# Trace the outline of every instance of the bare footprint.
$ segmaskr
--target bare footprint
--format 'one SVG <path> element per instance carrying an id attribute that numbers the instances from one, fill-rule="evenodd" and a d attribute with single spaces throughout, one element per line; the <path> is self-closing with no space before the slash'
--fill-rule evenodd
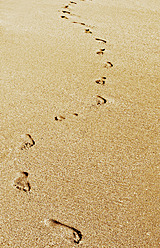
<path id="1" fill-rule="evenodd" d="M 72 1 L 69 2 L 72 4 L 78 4 L 76 2 Z"/>
<path id="2" fill-rule="evenodd" d="M 73 23 L 83 25 L 85 26 L 85 23 L 82 23 L 74 21 L 75 22 L 71 22 Z"/>
<path id="3" fill-rule="evenodd" d="M 67 19 L 69 18 L 65 16 L 61 16 L 61 18 L 66 19 Z"/>
<path id="4" fill-rule="evenodd" d="M 106 103 L 108 101 L 106 99 L 98 95 L 97 96 L 97 105 L 101 105 Z"/>
<path id="5" fill-rule="evenodd" d="M 89 29 L 85 29 L 85 33 L 89 33 L 92 34 L 92 33 Z"/>
<path id="6" fill-rule="evenodd" d="M 63 10 L 62 13 L 70 14 L 70 11 L 67 11 Z"/>
<path id="7" fill-rule="evenodd" d="M 109 62 L 106 62 L 104 66 L 105 68 L 112 67 L 113 67 L 113 64 L 112 63 L 108 61 Z"/>
<path id="8" fill-rule="evenodd" d="M 106 77 L 102 77 L 101 79 L 94 81 L 98 84 L 104 85 L 105 83 Z"/>
<path id="9" fill-rule="evenodd" d="M 94 28 L 95 26 L 88 25 L 82 22 L 73 21 L 72 23 L 77 24 L 79 24 L 87 27 Z M 91 31 L 88 33 L 93 33 Z M 78 17 L 78 16 L 77 15 L 77 17 Z M 80 16 L 79 15 L 79 17 L 80 17 Z"/>
<path id="10" fill-rule="evenodd" d="M 14 186 L 18 189 L 21 190 L 26 191 L 24 192 L 30 191 L 31 187 L 29 182 L 28 181 L 28 173 L 26 172 L 21 172 L 19 173 L 17 178 L 15 178 L 13 185 Z"/>
<path id="11" fill-rule="evenodd" d="M 35 145 L 35 141 L 33 139 L 30 134 L 24 134 L 26 135 L 22 135 L 21 137 L 24 141 L 22 145 L 21 146 L 21 150 L 28 149 Z"/>
<path id="12" fill-rule="evenodd" d="M 54 119 L 57 121 L 61 121 L 65 119 L 65 117 L 64 117 L 60 115 L 61 116 L 56 116 Z"/>
<path id="13" fill-rule="evenodd" d="M 106 43 L 106 40 L 104 40 L 99 38 L 95 38 L 95 40 L 100 41 L 104 43 Z"/>
<path id="14" fill-rule="evenodd" d="M 100 50 L 96 52 L 96 54 L 101 55 L 103 55 L 105 50 L 105 48 L 101 49 Z"/>
<path id="15" fill-rule="evenodd" d="M 64 240 L 69 241 L 72 243 L 74 243 L 79 244 L 79 243 L 82 239 L 82 233 L 78 230 L 74 228 L 60 222 L 53 219 L 45 219 L 44 222 L 47 227 L 52 228 L 53 235 Z"/>

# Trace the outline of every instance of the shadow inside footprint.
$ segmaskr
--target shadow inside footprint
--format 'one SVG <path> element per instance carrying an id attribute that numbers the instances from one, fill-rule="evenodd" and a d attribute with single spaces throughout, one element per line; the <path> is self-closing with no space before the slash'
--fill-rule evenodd
<path id="1" fill-rule="evenodd" d="M 13 186 L 14 185 L 17 189 L 21 190 L 26 191 L 24 192 L 30 191 L 31 187 L 29 182 L 28 181 L 28 173 L 26 172 L 20 172 L 17 178 L 15 178 Z"/>
<path id="2" fill-rule="evenodd" d="M 72 1 L 69 2 L 72 4 L 78 4 L 76 2 Z"/>
<path id="3" fill-rule="evenodd" d="M 28 149 L 33 146 L 35 145 L 35 141 L 33 139 L 30 134 L 26 134 L 21 136 L 24 140 L 24 142 L 21 147 L 21 150 Z"/>
<path id="4" fill-rule="evenodd" d="M 97 105 L 101 105 L 106 103 L 108 101 L 106 99 L 98 95 L 97 96 Z"/>
<path id="5" fill-rule="evenodd" d="M 74 22 L 71 23 L 78 24 L 85 26 L 85 23 L 82 23 L 74 21 Z"/>
<path id="6" fill-rule="evenodd" d="M 61 16 L 61 18 L 66 19 L 67 19 L 69 18 L 65 16 Z"/>
<path id="7" fill-rule="evenodd" d="M 106 62 L 104 66 L 105 68 L 112 67 L 113 67 L 113 64 L 112 63 L 108 61 L 109 62 Z"/>
<path id="8" fill-rule="evenodd" d="M 104 40 L 99 38 L 95 38 L 95 40 L 100 41 L 104 43 L 106 43 L 106 40 Z"/>
<path id="9" fill-rule="evenodd" d="M 92 34 L 92 33 L 89 29 L 85 29 L 85 33 L 89 33 Z"/>
<path id="10" fill-rule="evenodd" d="M 63 9 L 62 13 L 70 14 L 70 11 L 64 11 Z"/>
<path id="11" fill-rule="evenodd" d="M 82 239 L 82 233 L 78 230 L 72 227 L 62 223 L 53 219 L 45 219 L 44 222 L 47 227 L 53 228 L 52 230 L 56 236 L 59 236 L 63 238 L 64 239 L 69 240 L 73 243 L 79 244 L 79 243 Z"/>
<path id="12" fill-rule="evenodd" d="M 98 84 L 104 85 L 105 83 L 106 77 L 102 77 L 101 79 L 94 81 Z"/>
<path id="13" fill-rule="evenodd" d="M 57 121 L 61 121 L 65 119 L 65 117 L 64 117 L 60 115 L 61 116 L 56 116 L 54 119 Z"/>
<path id="14" fill-rule="evenodd" d="M 100 49 L 100 50 L 96 52 L 96 54 L 101 55 L 103 55 L 105 50 L 106 49 Z"/>

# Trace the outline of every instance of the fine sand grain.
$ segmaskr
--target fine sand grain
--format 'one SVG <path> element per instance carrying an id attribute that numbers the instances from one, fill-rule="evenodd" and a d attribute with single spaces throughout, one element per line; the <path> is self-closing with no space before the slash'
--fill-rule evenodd
<path id="1" fill-rule="evenodd" d="M 72 248 L 76 247 L 89 248 L 116 248 L 120 247 L 159 248 L 159 170 L 158 163 L 159 119 L 160 39 L 159 31 L 160 21 L 160 4 L 158 0 L 77 0 L 73 1 L 65 0 L 1 0 L 0 4 L 1 60 L 1 98 L 0 102 L 1 148 L 1 234 L 0 247 L 7 248 Z"/>

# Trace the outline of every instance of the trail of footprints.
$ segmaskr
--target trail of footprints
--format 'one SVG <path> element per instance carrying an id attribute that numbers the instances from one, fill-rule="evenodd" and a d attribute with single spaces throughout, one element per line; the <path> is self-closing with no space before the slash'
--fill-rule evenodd
<path id="1" fill-rule="evenodd" d="M 64 224 L 56 220 L 52 219 L 45 219 L 44 221 L 44 225 L 46 228 L 50 228 L 50 231 L 53 235 L 53 239 L 54 237 L 54 236 L 58 238 L 58 243 L 62 240 L 66 243 L 70 243 L 79 244 L 82 239 L 82 233 L 77 229 L 73 227 L 66 224 Z M 30 193 L 31 189 L 31 185 L 28 178 L 29 177 L 29 173 L 25 171 L 20 171 L 22 172 L 19 172 L 13 181 L 13 187 L 17 188 L 16 189 L 16 190 L 21 191 L 28 193 Z M 21 138 L 23 141 L 23 143 L 21 147 L 20 148 L 21 150 L 28 149 L 34 145 L 35 145 L 35 142 L 30 134 L 24 134 L 26 135 L 22 135 Z M 66 118 L 62 116 L 58 116 L 54 119 L 60 121 L 63 119 L 65 119 Z M 78 116 L 78 114 L 77 113 L 73 113 L 73 115 Z"/>
<path id="2" fill-rule="evenodd" d="M 68 10 L 62 10 L 62 13 L 65 14 L 71 15 L 71 11 L 70 6 L 76 5 L 78 3 L 76 2 L 70 1 L 70 2 L 62 8 L 66 9 Z M 104 104 L 108 102 L 110 102 L 106 100 L 106 99 L 99 95 L 96 96 L 96 101 L 95 105 L 100 105 Z M 105 85 L 107 80 L 106 76 L 103 76 L 99 79 L 95 80 L 95 83 L 99 85 Z M 105 62 L 103 67 L 107 69 L 108 69 L 114 66 L 113 65 L 110 61 L 106 61 L 108 62 Z M 95 53 L 98 55 L 104 55 L 106 49 L 105 48 L 101 48 Z M 105 44 L 108 42 L 104 39 L 98 38 L 99 37 L 94 37 L 95 40 L 100 43 Z M 90 27 L 87 25 L 83 22 L 74 21 L 71 23 L 78 24 L 83 26 Z M 65 119 L 65 117 L 63 116 L 56 116 L 55 119 L 55 121 L 61 121 Z M 85 28 L 84 32 L 92 35 L 93 34 L 91 30 L 89 28 Z M 61 18 L 68 19 L 69 17 L 65 15 L 62 15 Z"/>
<path id="3" fill-rule="evenodd" d="M 21 191 L 29 192 L 31 189 L 31 188 L 30 184 L 28 180 L 28 174 L 29 176 L 28 172 L 19 172 L 16 178 L 14 179 L 13 186 L 17 189 Z M 27 150 L 31 148 L 31 147 L 35 145 L 35 141 L 30 134 L 25 134 L 20 136 L 21 143 L 19 147 L 17 147 L 21 150 Z"/>
<path id="4" fill-rule="evenodd" d="M 82 233 L 78 230 L 73 227 L 70 226 L 53 219 L 45 219 L 44 222 L 44 226 L 46 226 L 46 228 L 50 228 L 50 231 L 55 234 L 54 235 L 62 238 L 62 239 L 71 241 L 72 243 L 79 244 L 82 239 Z M 17 189 L 16 190 L 27 192 L 31 192 L 31 186 L 28 177 L 29 177 L 29 173 L 25 171 L 21 172 L 19 172 L 13 182 L 13 186 Z M 21 150 L 27 150 L 34 146 L 35 145 L 35 141 L 30 134 L 26 134 L 21 137 L 22 141 L 22 143 L 20 147 Z M 61 18 L 64 19 L 69 19 L 69 17 L 67 17 L 75 14 L 71 14 L 70 6 L 75 5 L 78 3 L 70 0 L 69 4 L 64 6 L 62 12 Z M 99 95 L 96 95 L 96 101 L 94 105 L 91 106 L 94 106 L 103 105 L 110 101 Z M 107 78 L 104 76 L 94 82 L 96 83 L 96 84 L 105 86 Z M 56 122 L 65 120 L 66 118 L 65 116 L 59 115 L 60 116 L 55 116 L 54 119 Z M 106 49 L 105 48 L 101 48 L 95 53 L 98 55 L 104 55 Z M 113 67 L 113 65 L 110 61 L 106 61 L 104 65 L 104 68 L 109 68 Z M 95 40 L 101 43 L 107 44 L 106 40 L 95 37 Z M 87 27 L 86 23 L 74 21 L 73 23 L 82 25 Z M 87 33 L 92 35 L 92 31 L 88 28 L 84 30 L 86 34 Z M 77 113 L 72 113 L 73 116 L 79 116 L 79 114 Z"/>
<path id="5" fill-rule="evenodd" d="M 52 219 L 44 219 L 44 226 L 50 228 L 50 231 L 53 235 L 53 239 L 54 237 L 54 236 L 58 238 L 58 242 L 63 239 L 63 241 L 68 243 L 68 241 L 71 243 L 79 244 L 82 239 L 82 233 L 77 229 L 73 227 L 62 223 L 56 220 Z M 28 172 L 19 172 L 17 176 L 14 180 L 13 185 L 17 190 L 26 192 L 30 192 L 31 188 L 28 178 Z"/>
<path id="6" fill-rule="evenodd" d="M 62 10 L 62 13 L 65 14 L 71 15 L 71 11 L 70 6 L 76 5 L 77 3 L 78 2 L 70 1 L 70 2 L 62 8 L 66 9 L 68 10 Z M 103 87 L 106 83 L 106 77 L 104 76 L 102 77 L 101 78 L 101 79 L 96 80 L 95 83 L 101 85 L 103 85 Z M 108 61 L 106 62 L 105 62 L 103 67 L 107 69 L 111 68 L 112 66 L 113 68 L 113 64 L 109 61 Z M 94 37 L 95 40 L 100 43 L 105 44 L 108 42 L 104 39 L 102 39 L 98 37 Z M 100 48 L 96 53 L 98 55 L 102 55 L 100 56 L 104 55 L 106 49 L 104 48 Z M 87 26 L 89 25 L 87 25 L 83 22 L 74 21 L 72 23 L 76 24 L 80 24 L 80 25 L 88 27 Z M 85 28 L 84 32 L 88 34 L 93 34 L 91 30 L 89 28 Z M 65 15 L 62 15 L 61 18 L 68 19 L 69 19 L 69 17 Z M 61 120 L 64 118 L 59 118 L 59 120 Z M 84 1 L 86 0 L 82 0 L 80 1 Z"/>
<path id="7" fill-rule="evenodd" d="M 70 241 L 72 243 L 79 244 L 82 239 L 82 233 L 77 229 L 68 225 L 62 223 L 56 220 L 52 219 L 45 219 L 44 222 L 44 226 L 48 227 L 52 230 L 49 231 L 52 232 L 53 236 L 55 236 L 59 239 L 62 239 L 66 242 Z M 19 172 L 17 176 L 14 180 L 13 185 L 17 190 L 26 192 L 30 192 L 31 188 L 28 178 L 28 172 Z M 57 240 L 59 241 L 61 240 Z"/>

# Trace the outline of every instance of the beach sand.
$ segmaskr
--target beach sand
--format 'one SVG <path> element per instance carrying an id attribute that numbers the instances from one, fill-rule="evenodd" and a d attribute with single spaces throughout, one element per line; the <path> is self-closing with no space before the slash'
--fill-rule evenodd
<path id="1" fill-rule="evenodd" d="M 141 0 L 137 1 L 125 0 L 120 1 L 116 0 L 71 1 L 65 0 L 1 0 L 0 6 L 1 58 L 1 108 L 0 112 L 1 132 L 1 229 L 2 233 L 0 247 L 21 248 L 49 248 L 53 247 L 62 248 L 74 247 L 91 248 L 124 247 L 128 248 L 159 247 L 158 223 L 159 217 L 159 181 L 158 152 L 159 100 L 160 56 L 160 37 L 158 30 L 160 23 L 160 4 L 158 0 Z"/>

